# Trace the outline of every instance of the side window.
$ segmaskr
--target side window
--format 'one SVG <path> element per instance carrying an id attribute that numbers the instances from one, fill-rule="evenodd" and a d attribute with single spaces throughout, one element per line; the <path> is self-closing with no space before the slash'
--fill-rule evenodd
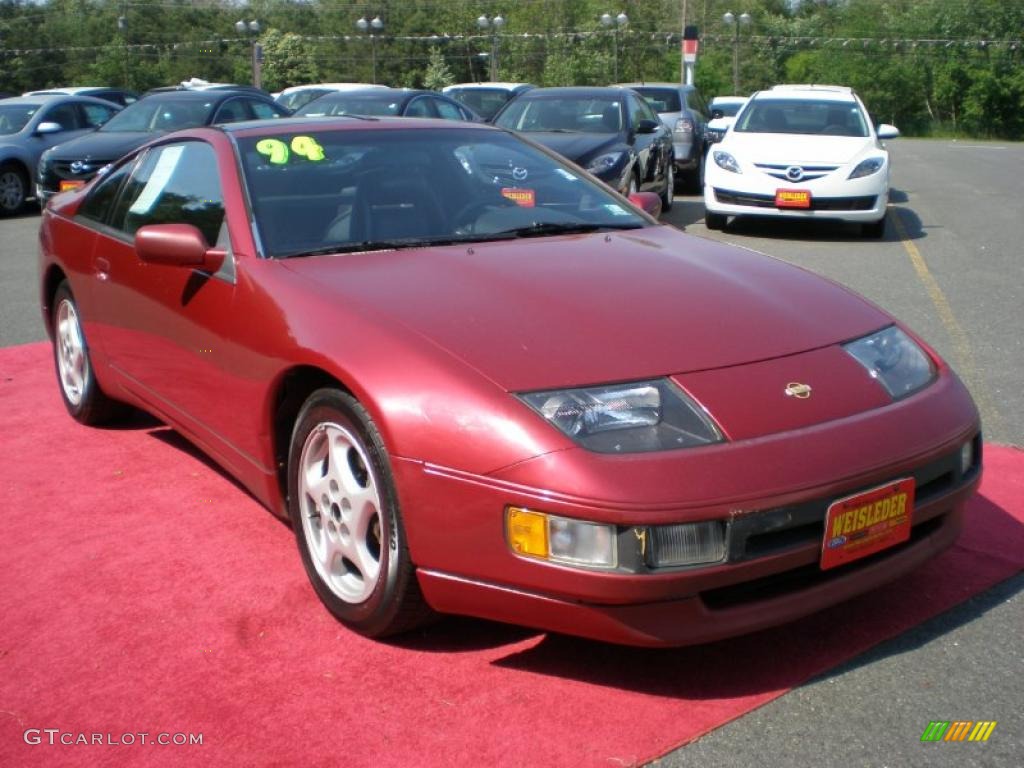
<path id="1" fill-rule="evenodd" d="M 84 124 L 88 127 L 96 128 L 104 124 L 115 113 L 114 109 L 99 105 L 93 104 L 81 104 L 81 108 L 84 114 Z"/>
<path id="2" fill-rule="evenodd" d="M 110 224 L 131 237 L 142 226 L 154 224 L 175 223 L 191 224 L 200 230 L 211 245 L 217 242 L 224 216 L 224 205 L 220 185 L 215 152 L 210 145 L 198 140 L 161 146 L 150 150 L 132 173 Z"/>
<path id="3" fill-rule="evenodd" d="M 637 100 L 638 102 L 638 112 L 641 119 L 648 119 L 656 122 L 660 122 L 660 119 L 658 115 L 644 98 L 641 98 Z"/>
<path id="4" fill-rule="evenodd" d="M 463 114 L 456 105 L 450 103 L 440 99 L 433 99 L 434 105 L 440 117 L 447 120 L 464 120 L 465 118 Z"/>
<path id="5" fill-rule="evenodd" d="M 78 209 L 78 215 L 100 223 L 105 223 L 108 212 L 114 202 L 125 179 L 134 166 L 134 161 L 128 161 L 121 165 L 108 175 L 96 182 L 86 198 Z"/>
<path id="6" fill-rule="evenodd" d="M 265 102 L 256 100 L 252 100 L 247 103 L 256 119 L 268 119 L 281 117 L 281 113 L 273 106 Z"/>
<path id="7" fill-rule="evenodd" d="M 228 123 L 242 121 L 251 119 L 251 115 L 246 107 L 245 101 L 241 99 L 230 99 L 220 106 L 213 122 L 216 123 Z"/>
<path id="8" fill-rule="evenodd" d="M 81 127 L 76 107 L 74 103 L 64 103 L 56 106 L 47 111 L 42 121 L 51 122 L 55 122 L 61 125 L 63 130 L 74 130 Z"/>
<path id="9" fill-rule="evenodd" d="M 423 95 L 412 100 L 406 109 L 405 116 L 410 117 L 437 117 L 437 115 L 431 107 L 431 99 Z"/>

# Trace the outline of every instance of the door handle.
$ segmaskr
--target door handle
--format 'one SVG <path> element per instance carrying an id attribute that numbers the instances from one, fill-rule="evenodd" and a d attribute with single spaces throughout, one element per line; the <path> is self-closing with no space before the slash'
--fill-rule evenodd
<path id="1" fill-rule="evenodd" d="M 97 257 L 94 262 L 97 278 L 102 281 L 105 281 L 109 278 L 110 264 L 109 260 L 103 257 Z"/>

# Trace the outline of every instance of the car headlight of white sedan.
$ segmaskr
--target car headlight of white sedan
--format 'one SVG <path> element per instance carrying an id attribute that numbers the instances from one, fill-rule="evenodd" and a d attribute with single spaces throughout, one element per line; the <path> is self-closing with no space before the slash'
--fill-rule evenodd
<path id="1" fill-rule="evenodd" d="M 885 163 L 885 159 L 881 157 L 871 157 L 860 162 L 851 172 L 847 178 L 851 180 L 868 176 L 876 173 L 884 167 Z"/>
<path id="2" fill-rule="evenodd" d="M 716 164 L 723 169 L 730 172 L 741 174 L 742 172 L 736 159 L 728 152 L 721 150 L 714 150 L 712 154 L 713 159 Z"/>

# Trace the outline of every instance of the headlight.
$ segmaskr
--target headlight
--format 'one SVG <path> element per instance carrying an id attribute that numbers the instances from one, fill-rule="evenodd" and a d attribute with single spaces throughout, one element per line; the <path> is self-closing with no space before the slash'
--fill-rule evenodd
<path id="1" fill-rule="evenodd" d="M 587 449 L 604 453 L 635 453 L 697 446 L 723 441 L 723 436 L 705 411 L 667 379 L 594 387 L 526 393 L 518 397 L 555 427 Z"/>
<path id="2" fill-rule="evenodd" d="M 894 325 L 883 330 L 844 345 L 844 350 L 862 364 L 871 377 L 879 381 L 894 399 L 899 399 L 921 389 L 934 379 L 935 370 L 931 361 L 922 349 L 901 330 Z"/>
<path id="3" fill-rule="evenodd" d="M 609 171 L 621 162 L 625 154 L 623 151 L 601 154 L 595 158 L 586 166 L 586 170 L 594 174 L 598 174 Z"/>
<path id="4" fill-rule="evenodd" d="M 863 160 L 859 163 L 848 176 L 848 179 L 855 179 L 871 175 L 877 172 L 883 167 L 885 162 L 884 158 L 876 157 Z"/>
<path id="5" fill-rule="evenodd" d="M 727 152 L 719 150 L 714 150 L 712 156 L 716 164 L 723 169 L 734 173 L 741 174 L 742 172 L 737 162 L 733 156 Z"/>

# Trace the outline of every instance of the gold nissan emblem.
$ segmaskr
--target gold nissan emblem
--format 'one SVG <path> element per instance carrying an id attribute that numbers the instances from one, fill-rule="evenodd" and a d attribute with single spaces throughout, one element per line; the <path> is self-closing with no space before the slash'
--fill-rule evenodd
<path id="1" fill-rule="evenodd" d="M 811 395 L 812 389 L 810 385 L 794 382 L 790 382 L 786 387 L 784 391 L 787 396 L 794 397 L 801 399 L 808 399 Z"/>

